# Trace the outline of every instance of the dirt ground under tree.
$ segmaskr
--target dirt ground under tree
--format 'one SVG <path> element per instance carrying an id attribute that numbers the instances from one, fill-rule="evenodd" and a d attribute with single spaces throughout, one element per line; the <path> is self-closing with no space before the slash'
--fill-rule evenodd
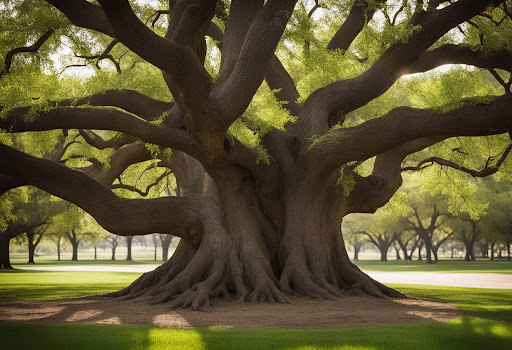
<path id="1" fill-rule="evenodd" d="M 291 297 L 291 304 L 249 304 L 215 299 L 212 303 L 212 313 L 192 311 L 185 309 L 171 310 L 165 308 L 165 304 L 153 305 L 131 301 L 119 301 L 108 298 L 94 297 L 49 301 L 29 301 L 10 303 L 0 303 L 0 321 L 23 322 L 68 323 L 126 324 L 168 327 L 271 328 L 331 328 L 355 326 L 393 324 L 407 324 L 423 322 L 448 322 L 459 318 L 460 314 L 453 304 L 436 301 L 413 299 L 381 299 L 369 297 L 350 296 L 336 301 L 320 301 L 299 297 Z"/>

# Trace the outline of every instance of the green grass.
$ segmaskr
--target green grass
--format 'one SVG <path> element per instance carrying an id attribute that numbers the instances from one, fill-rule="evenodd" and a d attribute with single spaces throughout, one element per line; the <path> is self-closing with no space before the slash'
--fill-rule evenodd
<path id="1" fill-rule="evenodd" d="M 155 327 L 63 324 L 54 325 L 11 323 L 0 323 L 0 337 L 3 349 L 204 349 L 486 349 L 508 349 L 512 343 L 512 290 L 500 290 L 404 285 L 392 285 L 409 296 L 445 300 L 453 303 L 461 310 L 463 317 L 459 320 L 445 324 L 424 323 L 413 325 L 394 325 L 315 330 L 266 329 L 262 330 L 218 329 L 164 329 Z M 30 298 L 47 299 L 93 294 L 121 288 L 136 277 L 136 273 L 84 272 L 16 272 L 0 273 L 0 299 L 13 301 Z"/>
<path id="2" fill-rule="evenodd" d="M 126 286 L 138 277 L 140 273 L 114 272 L 65 272 L 43 271 L 13 270 L 0 273 L 0 301 L 35 300 L 66 298 L 105 293 L 121 289 Z"/>
<path id="3" fill-rule="evenodd" d="M 467 262 L 462 260 L 440 260 L 439 262 L 432 264 L 427 264 L 423 261 L 409 261 L 393 260 L 384 262 L 373 260 L 361 260 L 354 263 L 364 271 L 393 272 L 439 272 L 462 273 L 512 273 L 512 261 L 498 260 L 493 261 L 485 260 L 479 260 L 471 262 Z"/>

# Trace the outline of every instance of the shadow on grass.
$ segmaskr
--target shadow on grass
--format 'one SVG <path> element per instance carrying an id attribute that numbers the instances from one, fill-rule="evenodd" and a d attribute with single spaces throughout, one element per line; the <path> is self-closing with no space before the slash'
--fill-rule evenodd
<path id="1" fill-rule="evenodd" d="M 423 349 L 507 349 L 512 340 L 512 331 L 510 326 L 498 326 L 489 320 L 464 317 L 459 321 L 447 324 L 431 324 L 427 323 L 414 325 L 359 327 L 337 329 L 309 330 L 272 329 L 262 330 L 220 329 L 162 329 L 139 326 L 63 325 L 22 324 L 0 323 L 0 336 L 5 349 L 110 349 L 205 349 L 209 350 L 222 349 L 296 349 Z"/>
<path id="2" fill-rule="evenodd" d="M 404 293 L 415 297 L 431 299 L 435 297 L 456 304 L 463 314 L 461 319 L 446 324 L 424 323 L 409 325 L 397 325 L 354 327 L 316 330 L 308 329 L 213 329 L 209 328 L 171 329 L 127 325 L 134 320 L 121 318 L 119 310 L 108 308 L 101 309 L 85 305 L 82 311 L 90 311 L 82 315 L 84 322 L 94 322 L 118 317 L 120 326 L 88 324 L 68 324 L 0 323 L 0 336 L 2 348 L 7 349 L 203 349 L 211 350 L 220 349 L 378 349 L 508 349 L 512 343 L 512 290 L 492 290 L 465 288 L 439 287 L 397 286 Z M 221 314 L 189 313 L 185 312 L 177 312 L 188 321 L 191 326 L 200 325 L 199 320 L 209 317 L 214 319 Z M 135 319 L 147 318 L 153 320 L 160 314 L 166 314 L 165 307 L 161 305 L 155 308 L 148 306 L 139 314 L 134 315 Z M 76 308 L 68 307 L 54 310 L 60 320 L 72 320 L 77 317 Z M 39 312 L 27 303 L 26 312 Z M 346 313 L 340 310 L 341 317 L 346 317 Z M 330 317 L 328 313 L 320 317 Z M 53 316 L 40 315 L 42 318 Z"/>

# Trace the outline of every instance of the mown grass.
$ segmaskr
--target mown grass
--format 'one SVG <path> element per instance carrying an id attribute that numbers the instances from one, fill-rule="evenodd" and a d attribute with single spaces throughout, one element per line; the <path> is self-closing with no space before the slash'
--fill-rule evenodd
<path id="1" fill-rule="evenodd" d="M 269 329 L 257 330 L 227 329 L 166 329 L 151 327 L 125 325 L 119 326 L 63 324 L 54 325 L 11 323 L 0 323 L 0 337 L 4 349 L 215 349 L 408 349 L 508 349 L 512 343 L 512 290 L 501 290 L 405 285 L 392 285 L 407 295 L 414 297 L 445 300 L 454 303 L 461 311 L 464 316 L 459 320 L 445 324 L 424 323 L 413 325 L 393 325 L 314 330 Z M 39 299 L 52 299 L 56 297 L 79 296 L 120 289 L 139 274 L 100 272 L 35 272 L 22 272 L 0 273 L 0 300 L 4 300 L 4 292 L 10 289 L 19 293 L 11 292 L 8 300 L 22 300 L 34 295 Z M 35 292 L 29 291 L 35 287 Z"/>
<path id="2" fill-rule="evenodd" d="M 385 262 L 373 260 L 361 260 L 354 262 L 364 271 L 393 272 L 439 272 L 462 273 L 512 273 L 512 261 L 500 260 L 491 261 L 487 260 L 480 260 L 469 262 L 461 260 L 441 260 L 433 264 L 426 264 L 425 261 L 414 261 L 392 260 Z"/>
<path id="3" fill-rule="evenodd" d="M 115 272 L 65 272 L 43 271 L 15 270 L 0 272 L 0 301 L 39 300 L 43 300 L 76 297 L 94 294 L 100 294 L 118 290 L 128 285 L 140 275 L 139 273 Z"/>

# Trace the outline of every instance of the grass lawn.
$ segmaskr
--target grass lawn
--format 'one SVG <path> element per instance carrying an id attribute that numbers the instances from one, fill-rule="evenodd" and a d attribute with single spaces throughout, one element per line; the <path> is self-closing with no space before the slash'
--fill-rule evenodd
<path id="1" fill-rule="evenodd" d="M 462 311 L 463 316 L 460 320 L 445 324 L 426 323 L 414 325 L 359 327 L 317 330 L 295 330 L 277 329 L 255 330 L 227 329 L 166 329 L 140 326 L 78 325 L 67 324 L 51 325 L 15 323 L 0 323 L 0 337 L 4 349 L 155 349 L 362 349 L 508 349 L 512 343 L 512 290 L 499 290 L 403 285 L 393 285 L 411 297 L 436 298 L 452 302 Z M 11 301 L 29 299 L 49 299 L 107 292 L 121 288 L 137 277 L 137 273 L 83 272 L 72 272 L 14 271 L 0 274 L 0 301 Z"/>
<path id="2" fill-rule="evenodd" d="M 426 264 L 425 261 L 414 261 L 392 260 L 385 262 L 374 260 L 359 260 L 354 263 L 364 271 L 393 272 L 439 272 L 462 273 L 512 273 L 512 261 L 500 260 L 490 261 L 486 259 L 471 262 L 467 262 L 463 260 L 441 260 L 434 264 Z"/>
<path id="3" fill-rule="evenodd" d="M 137 278 L 141 274 L 137 273 L 117 272 L 65 272 L 43 271 L 13 270 L 0 272 L 0 301 L 36 300 L 65 298 L 105 293 L 120 289 L 126 286 Z"/>

